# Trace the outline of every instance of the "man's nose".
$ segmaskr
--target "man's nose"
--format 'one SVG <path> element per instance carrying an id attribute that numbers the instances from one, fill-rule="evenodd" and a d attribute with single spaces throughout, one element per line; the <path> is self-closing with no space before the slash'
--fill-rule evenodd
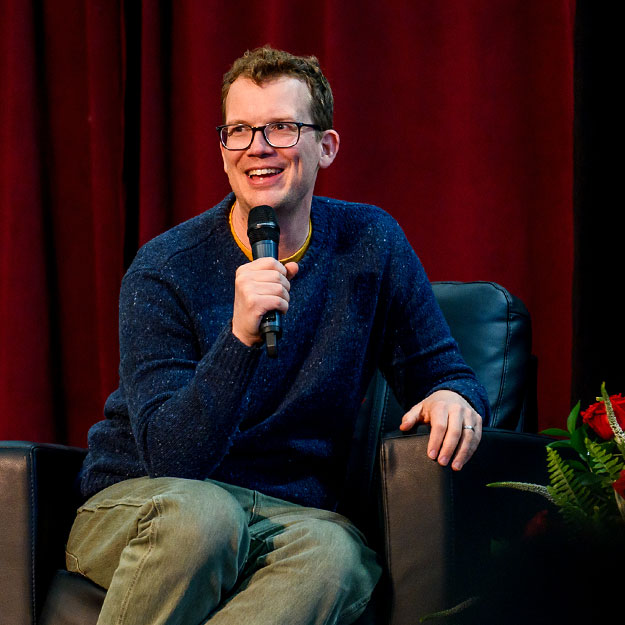
<path id="1" fill-rule="evenodd" d="M 253 137 L 252 142 L 248 149 L 248 153 L 254 155 L 262 154 L 271 153 L 275 150 L 267 141 L 262 130 L 255 130 Z"/>

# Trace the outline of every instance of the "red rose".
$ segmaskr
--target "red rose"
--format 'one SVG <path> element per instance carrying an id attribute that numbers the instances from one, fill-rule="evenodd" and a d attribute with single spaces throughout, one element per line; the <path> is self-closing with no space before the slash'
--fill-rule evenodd
<path id="1" fill-rule="evenodd" d="M 614 489 L 621 497 L 625 498 L 625 469 L 622 469 L 619 478 L 612 485 Z"/>
<path id="2" fill-rule="evenodd" d="M 528 539 L 535 538 L 546 534 L 549 528 L 550 522 L 549 514 L 547 508 L 536 513 L 527 523 L 524 529 L 523 536 Z"/>
<path id="3" fill-rule="evenodd" d="M 588 409 L 582 412 L 583 422 L 588 424 L 598 435 L 607 440 L 613 438 L 614 434 L 609 424 L 604 402 L 600 401 L 588 407 Z M 621 428 L 625 428 L 625 398 L 618 394 L 609 397 L 617 420 Z"/>

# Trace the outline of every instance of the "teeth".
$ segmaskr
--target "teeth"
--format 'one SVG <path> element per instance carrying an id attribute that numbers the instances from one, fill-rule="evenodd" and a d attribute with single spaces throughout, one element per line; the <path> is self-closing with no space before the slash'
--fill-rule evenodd
<path id="1" fill-rule="evenodd" d="M 282 170 L 281 169 L 273 168 L 262 168 L 264 169 L 259 169 L 251 170 L 246 174 L 249 176 L 259 176 L 263 175 L 276 174 L 281 172 Z"/>

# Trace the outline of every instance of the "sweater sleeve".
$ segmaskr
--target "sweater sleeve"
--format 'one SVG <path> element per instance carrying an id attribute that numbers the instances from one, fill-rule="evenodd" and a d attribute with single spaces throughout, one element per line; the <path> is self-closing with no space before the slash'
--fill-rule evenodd
<path id="1" fill-rule="evenodd" d="M 433 392 L 442 389 L 451 390 L 463 396 L 484 419 L 484 425 L 488 424 L 490 409 L 486 391 L 462 357 L 456 342 L 452 337 L 447 323 L 437 302 L 424 268 L 398 225 L 387 272 L 391 292 L 387 320 L 385 358 L 382 370 L 402 406 L 407 410 Z"/>
<path id="2" fill-rule="evenodd" d="M 161 274 L 142 270 L 127 274 L 123 281 L 120 298 L 120 387 L 125 395 L 131 427 L 142 462 L 149 476 L 167 476 L 201 478 L 208 476 L 226 455 L 244 418 L 244 395 L 259 361 L 260 348 L 246 346 L 233 336 L 230 323 L 225 323 L 210 346 L 205 349 L 194 327 L 194 322 L 173 285 Z"/>

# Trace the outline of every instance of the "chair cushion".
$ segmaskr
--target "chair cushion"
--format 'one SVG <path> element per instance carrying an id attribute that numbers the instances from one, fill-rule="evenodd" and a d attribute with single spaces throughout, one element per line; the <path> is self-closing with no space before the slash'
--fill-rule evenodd
<path id="1" fill-rule="evenodd" d="M 41 625 L 96 625 L 105 595 L 105 590 L 80 575 L 62 570 L 58 570 L 53 578 L 44 606 L 40 621 Z"/>
<path id="2" fill-rule="evenodd" d="M 531 431 L 527 424 L 519 424 L 527 407 L 527 392 L 533 393 L 531 345 L 532 340 L 530 314 L 521 300 L 496 283 L 479 281 L 473 282 L 447 282 L 433 282 L 433 289 L 437 300 L 464 357 L 486 389 L 491 407 L 490 427 Z"/>
<path id="3" fill-rule="evenodd" d="M 529 313 L 521 300 L 496 283 L 483 281 L 469 282 L 448 282 L 432 282 L 434 293 L 446 320 L 464 358 L 486 389 L 491 409 L 490 427 L 521 431 L 535 431 L 535 360 L 531 354 L 532 344 L 531 321 Z M 368 391 L 368 405 L 382 421 L 381 425 L 382 431 L 387 433 L 397 429 L 404 411 L 378 371 Z"/>

